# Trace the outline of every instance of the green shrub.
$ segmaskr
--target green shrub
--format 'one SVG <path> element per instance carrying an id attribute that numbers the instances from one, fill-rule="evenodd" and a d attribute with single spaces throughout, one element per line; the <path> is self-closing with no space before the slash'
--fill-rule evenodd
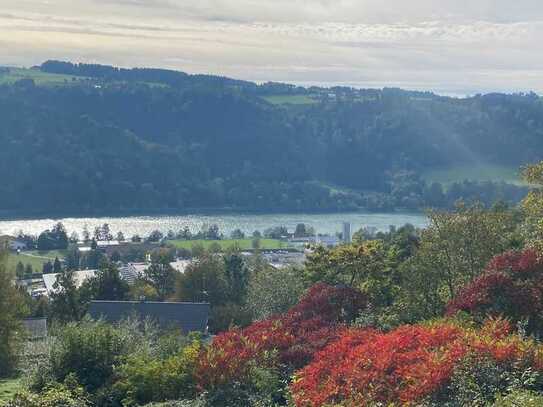
<path id="1" fill-rule="evenodd" d="M 217 306 L 212 309 L 209 324 L 210 331 L 214 333 L 224 332 L 233 326 L 241 327 L 245 327 L 251 324 L 252 320 L 252 312 L 244 306 L 232 303 L 228 303 L 224 305 Z"/>
<path id="2" fill-rule="evenodd" d="M 244 382 L 236 381 L 223 386 L 220 386 L 205 394 L 205 400 L 210 407 L 235 407 L 240 406 L 263 407 L 272 407 L 286 404 L 285 389 L 286 383 L 277 369 L 273 368 L 265 368 L 260 365 L 269 365 L 266 361 L 260 364 L 251 363 L 248 375 L 248 380 Z M 270 353 L 269 358 L 275 358 Z"/>
<path id="3" fill-rule="evenodd" d="M 123 405 L 128 406 L 157 401 L 172 400 L 195 397 L 196 387 L 194 374 L 201 346 L 199 339 L 194 339 L 191 343 L 180 350 L 175 355 L 162 359 L 147 351 L 139 352 L 129 355 L 118 370 L 118 379 L 115 385 L 116 390 L 123 395 Z"/>
<path id="4" fill-rule="evenodd" d="M 91 405 L 82 388 L 70 388 L 64 385 L 58 385 L 45 388 L 40 394 L 25 392 L 16 395 L 13 400 L 7 403 L 5 407 L 86 407 Z"/>
<path id="5" fill-rule="evenodd" d="M 543 406 L 543 395 L 532 391 L 524 390 L 516 390 L 505 396 L 498 396 L 492 407 L 539 407 Z"/>
<path id="6" fill-rule="evenodd" d="M 90 394 L 101 399 L 109 399 L 113 396 L 109 392 L 114 379 L 115 367 L 119 365 L 132 353 L 137 349 L 143 349 L 150 346 L 150 337 L 156 336 L 152 327 L 137 322 L 129 321 L 117 326 L 101 321 L 86 320 L 76 323 L 72 323 L 53 329 L 46 357 L 36 367 L 30 376 L 29 387 L 33 392 L 40 392 L 49 385 L 56 383 L 62 383 L 70 376 Z"/>
<path id="7" fill-rule="evenodd" d="M 252 274 L 249 283 L 247 298 L 247 305 L 253 316 L 257 320 L 267 319 L 273 315 L 286 312 L 298 302 L 304 291 L 304 284 L 301 270 L 291 267 L 283 269 L 277 269 L 270 267 L 265 267 Z"/>
<path id="8" fill-rule="evenodd" d="M 506 394 L 522 394 L 541 387 L 540 375 L 529 367 L 523 366 L 518 361 L 510 364 L 498 364 L 490 358 L 486 359 L 467 357 L 455 371 L 449 384 L 441 393 L 436 395 L 427 405 L 434 406 L 459 407 L 463 406 L 484 407 L 491 406 L 497 400 L 509 400 L 509 396 L 505 397 L 500 396 Z"/>
<path id="9" fill-rule="evenodd" d="M 50 356 L 50 365 L 52 374 L 58 382 L 63 382 L 70 373 L 74 373 L 78 381 L 90 392 L 94 391 L 108 382 L 113 374 L 113 366 L 118 363 L 120 358 L 127 353 L 130 339 L 122 330 L 104 322 L 92 322 L 86 321 L 82 323 L 71 323 L 58 330 L 56 338 L 52 345 Z"/>
<path id="10" fill-rule="evenodd" d="M 182 336 L 180 331 L 158 332 L 152 324 L 128 320 L 116 326 L 102 321 L 85 320 L 77 323 L 71 323 L 54 329 L 45 358 L 37 365 L 29 380 L 29 390 L 41 394 L 47 389 L 65 384 L 70 388 L 81 387 L 88 395 L 89 400 L 96 406 L 128 406 L 150 402 L 180 399 L 194 397 L 196 392 L 194 377 L 194 372 L 200 351 L 201 341 L 199 335 Z"/>

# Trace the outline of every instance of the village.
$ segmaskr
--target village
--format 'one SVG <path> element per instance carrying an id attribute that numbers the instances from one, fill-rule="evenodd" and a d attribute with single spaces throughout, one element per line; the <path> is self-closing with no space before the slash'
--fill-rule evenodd
<path id="1" fill-rule="evenodd" d="M 259 232 L 253 233 L 250 248 L 246 243 L 247 238 L 239 231 L 234 231 L 230 239 L 225 239 L 214 225 L 194 236 L 187 236 L 186 230 L 174 236 L 171 232 L 164 235 L 157 231 L 144 239 L 136 235 L 125 241 L 122 232 L 117 234 L 118 240 L 114 239 L 107 224 L 96 229 L 93 238 L 85 233 L 84 240 L 76 240 L 75 236 L 69 238 L 66 250 L 35 250 L 32 238 L 21 233 L 17 236 L 1 235 L 0 242 L 8 249 L 10 262 L 16 265 L 16 285 L 35 300 L 47 300 L 64 289 L 59 281 L 64 272 L 68 269 L 76 289 L 80 289 L 100 275 L 100 265 L 108 263 L 115 267 L 121 280 L 132 289 L 146 279 L 147 271 L 155 262 L 156 253 L 166 254 L 168 268 L 177 275 L 183 275 L 192 262 L 205 252 L 218 257 L 235 252 L 247 263 L 256 257 L 267 266 L 277 270 L 288 268 L 303 268 L 306 256 L 319 246 L 331 248 L 343 243 L 350 243 L 352 237 L 351 224 L 346 222 L 342 224 L 342 231 L 334 235 L 318 235 L 312 228 L 300 223 L 295 230 L 289 232 L 285 227 L 278 227 L 267 231 L 267 236 L 274 239 L 262 239 Z M 210 307 L 208 302 L 195 303 L 177 302 L 141 295 L 129 301 L 110 301 L 98 299 L 90 301 L 87 314 L 93 318 L 118 322 L 131 315 L 137 314 L 142 320 L 150 318 L 161 326 L 178 328 L 185 332 L 195 331 L 207 334 Z M 46 338 L 48 330 L 48 316 L 44 315 L 24 319 L 24 324 L 31 338 L 35 339 Z M 97 256 L 100 260 L 95 267 L 80 267 L 87 263 L 81 259 Z M 30 259 L 44 262 L 41 270 L 33 270 L 30 264 L 24 264 Z M 174 277 L 168 282 L 173 286 L 165 287 L 166 291 L 173 292 Z M 55 228 L 64 233 L 63 227 L 57 224 Z M 185 241 L 175 240 L 184 234 Z M 73 264 L 73 257 L 79 259 Z"/>

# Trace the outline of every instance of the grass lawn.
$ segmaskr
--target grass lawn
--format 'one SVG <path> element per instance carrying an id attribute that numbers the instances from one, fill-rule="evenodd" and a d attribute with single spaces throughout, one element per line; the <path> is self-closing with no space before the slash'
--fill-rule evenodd
<path id="1" fill-rule="evenodd" d="M 173 240 L 168 242 L 177 248 L 190 249 L 195 245 L 202 245 L 205 249 L 209 248 L 212 244 L 217 243 L 220 245 L 222 250 L 232 247 L 235 243 L 243 250 L 252 249 L 252 239 L 243 239 L 239 240 L 227 239 L 222 240 L 192 240 L 188 241 L 182 240 Z M 289 247 L 288 244 L 279 240 L 271 239 L 260 239 L 260 248 L 264 250 L 280 249 Z"/>
<path id="2" fill-rule="evenodd" d="M 266 96 L 262 98 L 272 104 L 276 105 L 291 104 L 297 105 L 312 104 L 317 103 L 317 101 L 311 97 L 306 95 L 275 95 L 271 96 Z"/>
<path id="3" fill-rule="evenodd" d="M 70 75 L 55 74 L 43 72 L 37 69 L 13 68 L 9 68 L 9 72 L 7 73 L 0 72 L 0 84 L 10 84 L 22 79 L 33 79 L 36 85 L 62 85 L 74 82 L 71 78 L 76 78 L 75 82 L 87 79 L 83 77 L 74 77 Z"/>
<path id="4" fill-rule="evenodd" d="M 430 171 L 423 174 L 423 178 L 428 182 L 438 182 L 447 185 L 465 180 L 478 181 L 504 181 L 508 183 L 519 185 L 527 185 L 519 178 L 520 171 L 518 168 L 492 165 L 466 165 L 464 166 L 459 166 L 448 169 Z"/>
<path id="5" fill-rule="evenodd" d="M 56 256 L 57 257 L 62 260 L 64 257 L 66 252 L 64 251 L 52 250 L 54 251 L 32 251 L 22 252 L 18 255 L 17 253 L 10 252 L 8 256 L 7 263 L 8 268 L 14 270 L 16 266 L 19 261 L 25 265 L 29 264 L 33 267 L 34 272 L 41 273 L 43 264 L 49 261 L 53 262 Z"/>
<path id="6" fill-rule="evenodd" d="M 0 379 L 0 406 L 4 405 L 4 403 L 8 401 L 18 392 L 22 389 L 22 381 L 19 377 L 15 379 Z"/>

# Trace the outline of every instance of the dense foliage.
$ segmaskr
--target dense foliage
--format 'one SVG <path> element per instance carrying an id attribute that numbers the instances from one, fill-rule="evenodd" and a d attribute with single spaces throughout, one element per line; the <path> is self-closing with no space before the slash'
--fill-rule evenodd
<path id="1" fill-rule="evenodd" d="M 421 176 L 429 170 L 479 163 L 513 166 L 540 159 L 543 106 L 537 95 L 489 95 L 458 99 L 398 90 L 301 89 L 284 85 L 257 85 L 242 81 L 157 70 L 122 70 L 111 67 L 74 65 L 49 62 L 41 68 L 91 78 L 60 86 L 40 87 L 28 82 L 2 86 L 0 94 L 0 143 L 0 175 L 11 182 L 0 185 L 0 209 L 28 213 L 34 211 L 123 211 L 204 208 L 228 208 L 270 210 L 322 210 L 366 208 L 388 210 L 401 207 L 415 209 L 425 206 L 449 207 L 458 199 L 480 199 L 488 203 L 501 199 L 519 201 L 527 189 L 513 185 L 471 182 L 461 182 L 448 186 L 424 181 Z M 262 96 L 278 92 L 322 95 L 333 91 L 343 97 L 333 101 L 317 97 L 317 103 L 287 108 L 270 104 Z"/>
<path id="2" fill-rule="evenodd" d="M 48 250 L 66 249 L 68 246 L 68 237 L 66 231 L 61 223 L 57 223 L 51 230 L 47 230 L 41 233 L 38 238 L 36 244 L 36 249 L 45 251 Z"/>
<path id="3" fill-rule="evenodd" d="M 84 398 L 90 405 L 105 406 L 136 405 L 157 400 L 159 401 L 194 396 L 196 387 L 194 371 L 200 350 L 200 341 L 198 337 L 182 337 L 179 332 L 159 332 L 152 324 L 127 320 L 120 325 L 114 326 L 101 321 L 84 320 L 57 328 L 44 359 L 38 362 L 30 376 L 30 390 L 43 394 L 44 401 L 49 397 L 49 389 L 57 388 L 64 398 L 64 389 L 75 398 Z M 55 407 L 65 404 L 49 404 Z M 28 406 L 35 406 L 29 401 Z"/>
<path id="4" fill-rule="evenodd" d="M 125 396 L 122 402 L 126 405 L 136 405 L 154 401 L 185 399 L 193 398 L 197 394 L 195 374 L 200 354 L 201 342 L 196 338 L 184 345 L 173 337 L 175 346 L 170 351 L 159 354 L 151 349 L 145 348 L 128 356 L 118 371 L 118 380 L 115 385 L 116 391 Z"/>
<path id="5" fill-rule="evenodd" d="M 477 278 L 461 290 L 455 298 L 448 304 L 447 313 L 452 315 L 460 311 L 467 312 L 476 316 L 480 319 L 488 315 L 502 315 L 517 323 L 525 323 L 529 333 L 543 334 L 542 306 L 543 290 L 543 262 L 538 253 L 531 249 L 520 252 L 509 252 L 495 257 L 489 264 L 484 274 Z"/>
<path id="6" fill-rule="evenodd" d="M 518 235 L 519 220 L 515 211 L 499 206 L 487 210 L 478 205 L 469 206 L 461 205 L 454 212 L 434 211 L 429 212 L 430 226 L 421 232 L 419 244 L 412 256 L 402 263 L 400 267 L 404 282 L 400 296 L 404 298 L 408 306 L 405 312 L 410 317 L 405 321 L 415 321 L 442 315 L 447 304 L 457 293 L 460 288 L 481 274 L 492 257 L 505 251 L 523 246 L 523 239 Z"/>
<path id="7" fill-rule="evenodd" d="M 543 369 L 542 349 L 540 345 L 515 335 L 510 335 L 512 329 L 506 321 L 490 321 L 480 330 L 461 326 L 451 321 L 442 321 L 423 325 L 405 326 L 388 333 L 382 333 L 370 330 L 350 330 L 315 356 L 315 361 L 297 373 L 291 388 L 296 406 L 308 406 L 315 407 L 333 405 L 339 402 L 346 406 L 368 406 L 376 403 L 391 404 L 428 404 L 445 405 L 459 396 L 455 393 L 454 378 L 464 361 L 469 361 L 470 368 L 489 361 L 495 365 L 498 372 L 522 372 L 529 369 L 539 372 Z M 491 377 L 481 376 L 480 386 L 487 384 L 481 381 L 494 379 L 498 382 L 493 393 L 482 394 L 491 402 L 497 392 L 506 390 L 508 383 L 504 376 Z M 475 400 L 458 400 L 460 405 L 474 405 Z"/>
<path id="8" fill-rule="evenodd" d="M 274 370 L 279 370 L 283 379 L 287 379 L 294 370 L 302 367 L 310 361 L 315 353 L 321 349 L 341 331 L 345 323 L 352 321 L 357 314 L 369 304 L 363 294 L 345 286 L 335 287 L 320 283 L 312 287 L 296 306 L 287 312 L 253 324 L 245 329 L 234 329 L 221 334 L 214 338 L 212 345 L 204 352 L 197 372 L 199 385 L 202 389 L 212 392 L 220 391 L 224 387 L 231 387 L 235 382 L 243 386 L 250 382 L 254 367 L 264 367 Z"/>

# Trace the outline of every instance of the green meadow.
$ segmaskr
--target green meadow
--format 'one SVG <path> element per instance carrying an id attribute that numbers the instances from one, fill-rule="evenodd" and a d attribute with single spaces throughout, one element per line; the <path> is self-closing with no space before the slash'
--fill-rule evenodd
<path id="1" fill-rule="evenodd" d="M 241 239 L 237 240 L 231 239 L 225 239 L 223 240 L 175 240 L 169 241 L 170 244 L 179 249 L 192 249 L 193 246 L 197 245 L 202 246 L 206 249 L 208 249 L 213 245 L 218 244 L 221 248 L 221 250 L 225 250 L 235 245 L 242 250 L 252 249 L 252 239 Z M 264 250 L 285 249 L 289 247 L 288 243 L 273 239 L 260 239 L 260 249 Z"/>
<path id="2" fill-rule="evenodd" d="M 429 171 L 423 174 L 423 178 L 428 182 L 438 182 L 447 186 L 455 182 L 460 182 L 467 180 L 480 182 L 487 181 L 492 181 L 497 182 L 502 181 L 513 184 L 520 185 L 527 185 L 521 180 L 519 168 L 493 165 L 492 165 L 466 165 L 462 166 L 456 166 L 448 169 L 444 169 Z"/>
<path id="3" fill-rule="evenodd" d="M 19 261 L 25 265 L 29 264 L 33 267 L 34 272 L 41 273 L 43 264 L 49 261 L 53 262 L 56 256 L 57 257 L 62 260 L 67 252 L 63 251 L 54 250 L 52 251 L 26 251 L 19 254 L 12 252 L 9 253 L 7 261 L 7 265 L 9 269 L 14 270 Z"/>
<path id="4" fill-rule="evenodd" d="M 277 105 L 283 105 L 287 104 L 298 105 L 314 104 L 318 102 L 317 100 L 309 96 L 305 95 L 274 95 L 270 96 L 266 96 L 262 98 L 266 100 L 266 101 L 272 104 Z"/>
<path id="5" fill-rule="evenodd" d="M 76 77 L 68 75 L 56 74 L 43 72 L 38 69 L 12 68 L 6 68 L 10 71 L 6 72 L 0 71 L 0 84 L 11 84 L 23 79 L 32 79 L 36 85 L 46 86 L 63 85 L 84 80 L 87 78 L 81 77 Z"/>

